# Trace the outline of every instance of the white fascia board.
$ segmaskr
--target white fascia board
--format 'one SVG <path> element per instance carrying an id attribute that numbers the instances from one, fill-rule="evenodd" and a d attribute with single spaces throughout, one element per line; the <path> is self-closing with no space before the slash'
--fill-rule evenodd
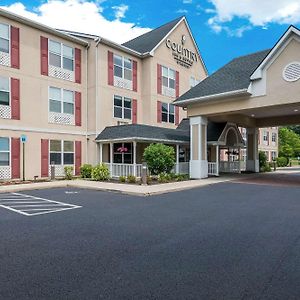
<path id="1" fill-rule="evenodd" d="M 119 142 L 133 141 L 142 142 L 158 142 L 176 144 L 188 144 L 191 142 L 187 141 L 169 140 L 161 139 L 147 138 L 135 137 L 131 137 L 129 138 L 118 138 L 114 139 L 98 140 L 96 138 L 95 142 L 100 143 Z"/>
<path id="2" fill-rule="evenodd" d="M 250 94 L 247 87 L 246 89 L 242 89 L 216 94 L 201 97 L 186 99 L 187 100 L 182 100 L 178 102 L 173 102 L 174 105 L 181 106 L 186 106 L 189 104 L 197 102 L 201 102 L 200 103 L 216 99 L 225 98 L 231 96 L 247 95 L 251 95 L 251 92 Z"/>
<path id="3" fill-rule="evenodd" d="M 0 9 L 0 16 L 2 16 L 15 21 L 29 26 L 48 33 L 58 36 L 65 39 L 87 47 L 89 44 L 88 42 L 82 39 L 78 38 L 66 33 L 64 33 L 51 27 L 42 24 L 29 19 L 16 14 L 10 12 L 1 8 Z"/>
<path id="4" fill-rule="evenodd" d="M 294 34 L 299 37 L 300 37 L 300 30 L 292 26 L 291 26 L 279 40 L 273 48 L 261 63 L 253 73 L 250 78 L 250 80 L 254 80 L 261 79 L 263 75 L 263 69 L 272 58 L 279 50 L 289 39 L 292 34 Z"/>

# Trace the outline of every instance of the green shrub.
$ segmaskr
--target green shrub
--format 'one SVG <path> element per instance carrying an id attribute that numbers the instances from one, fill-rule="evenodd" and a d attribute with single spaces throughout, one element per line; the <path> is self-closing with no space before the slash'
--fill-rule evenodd
<path id="1" fill-rule="evenodd" d="M 133 175 L 128 175 L 127 177 L 127 181 L 130 183 L 136 183 L 136 177 Z"/>
<path id="2" fill-rule="evenodd" d="M 161 183 L 166 183 L 172 181 L 172 177 L 171 174 L 164 172 L 163 172 L 159 174 L 158 177 L 158 182 Z"/>
<path id="3" fill-rule="evenodd" d="M 72 180 L 73 176 L 73 170 L 74 170 L 72 166 L 66 166 L 64 167 L 65 179 L 70 180 Z"/>
<path id="4" fill-rule="evenodd" d="M 120 176 L 119 179 L 120 182 L 125 183 L 126 181 L 126 176 Z"/>
<path id="5" fill-rule="evenodd" d="M 80 174 L 82 178 L 91 178 L 92 176 L 92 172 L 93 168 L 91 164 L 85 164 L 81 166 L 80 169 Z"/>
<path id="6" fill-rule="evenodd" d="M 147 176 L 147 184 L 150 185 L 151 184 L 153 179 L 152 178 L 151 176 Z"/>
<path id="7" fill-rule="evenodd" d="M 143 157 L 145 161 L 147 164 L 149 170 L 152 175 L 157 175 L 161 173 L 168 173 L 171 171 L 175 164 L 175 151 L 173 147 L 159 143 L 157 144 L 152 144 L 147 147 L 144 151 Z"/>
<path id="8" fill-rule="evenodd" d="M 109 180 L 110 176 L 110 173 L 108 167 L 104 164 L 103 163 L 96 166 L 92 169 L 92 179 L 99 181 L 104 181 Z"/>
<path id="9" fill-rule="evenodd" d="M 280 167 L 286 167 L 288 164 L 288 159 L 285 157 L 277 157 L 276 162 L 277 162 L 277 166 Z"/>
<path id="10" fill-rule="evenodd" d="M 178 181 L 184 181 L 189 179 L 189 175 L 187 174 L 177 174 L 175 180 Z"/>
<path id="11" fill-rule="evenodd" d="M 262 172 L 263 172 L 262 170 L 266 168 L 267 164 L 267 157 L 265 153 L 266 152 L 260 151 L 259 152 L 259 167 Z"/>
<path id="12" fill-rule="evenodd" d="M 260 171 L 261 172 L 271 172 L 271 168 L 270 164 L 267 164 L 261 168 Z"/>

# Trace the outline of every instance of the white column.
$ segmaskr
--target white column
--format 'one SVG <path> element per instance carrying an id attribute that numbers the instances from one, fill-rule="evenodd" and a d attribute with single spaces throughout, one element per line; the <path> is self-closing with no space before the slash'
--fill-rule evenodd
<path id="1" fill-rule="evenodd" d="M 99 159 L 100 165 L 103 161 L 103 145 L 101 142 L 99 145 Z"/>
<path id="2" fill-rule="evenodd" d="M 136 148 L 137 144 L 134 140 L 133 145 L 133 174 L 135 177 L 137 173 L 136 172 L 136 153 L 137 155 Z"/>
<path id="3" fill-rule="evenodd" d="M 198 179 L 207 178 L 208 176 L 208 172 L 207 149 L 207 118 L 199 116 L 195 117 L 190 117 L 190 129 L 191 133 L 190 144 L 191 157 L 190 164 L 190 178 Z"/>
<path id="4" fill-rule="evenodd" d="M 219 145 L 216 145 L 216 175 L 219 176 Z"/>
<path id="5" fill-rule="evenodd" d="M 112 178 L 113 173 L 112 175 L 113 168 L 112 164 L 113 166 L 113 144 L 111 141 L 110 146 L 110 175 Z"/>
<path id="6" fill-rule="evenodd" d="M 176 165 L 175 170 L 176 174 L 179 174 L 179 146 L 177 143 L 176 148 Z"/>
<path id="7" fill-rule="evenodd" d="M 248 171 L 255 172 L 259 173 L 259 163 L 258 144 L 258 128 L 247 128 L 247 155 L 246 170 Z"/>
<path id="8" fill-rule="evenodd" d="M 241 149 L 242 148 L 238 147 L 238 157 L 239 169 L 239 173 L 241 173 Z"/>

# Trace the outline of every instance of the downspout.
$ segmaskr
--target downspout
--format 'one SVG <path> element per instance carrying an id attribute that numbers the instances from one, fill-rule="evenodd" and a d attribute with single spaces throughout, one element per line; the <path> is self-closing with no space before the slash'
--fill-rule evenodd
<path id="1" fill-rule="evenodd" d="M 96 71 L 95 69 L 96 80 L 95 84 L 96 94 L 95 113 L 95 135 L 97 135 L 98 129 L 98 117 L 97 119 L 98 109 L 99 96 L 98 87 L 98 46 L 101 40 L 101 39 L 99 36 L 96 40 L 95 53 L 95 61 L 96 59 L 95 65 Z M 98 146 L 96 142 L 96 161 L 98 164 L 98 152 L 97 154 Z"/>
<path id="2" fill-rule="evenodd" d="M 86 119 L 85 117 L 86 123 L 86 163 L 89 163 L 88 146 L 88 139 L 89 141 L 88 134 L 88 105 L 89 101 L 88 96 L 88 50 L 90 46 L 89 44 L 88 44 L 85 51 L 86 55 L 85 54 L 86 58 Z"/>

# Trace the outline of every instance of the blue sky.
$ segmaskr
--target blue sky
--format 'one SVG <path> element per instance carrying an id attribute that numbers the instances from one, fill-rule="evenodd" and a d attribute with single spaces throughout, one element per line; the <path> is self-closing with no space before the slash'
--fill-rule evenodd
<path id="1" fill-rule="evenodd" d="M 205 62 L 210 73 L 215 71 L 234 57 L 269 48 L 273 46 L 290 24 L 300 27 L 300 0 L 243 0 L 175 0 L 171 1 L 151 0 L 97 0 L 92 1 L 78 0 L 50 0 L 46 1 L 30 0 L 17 1 L 9 0 L 1 0 L 2 7 L 57 28 L 72 29 L 84 32 L 98 34 L 119 42 L 123 42 L 182 15 L 186 16 Z"/>

